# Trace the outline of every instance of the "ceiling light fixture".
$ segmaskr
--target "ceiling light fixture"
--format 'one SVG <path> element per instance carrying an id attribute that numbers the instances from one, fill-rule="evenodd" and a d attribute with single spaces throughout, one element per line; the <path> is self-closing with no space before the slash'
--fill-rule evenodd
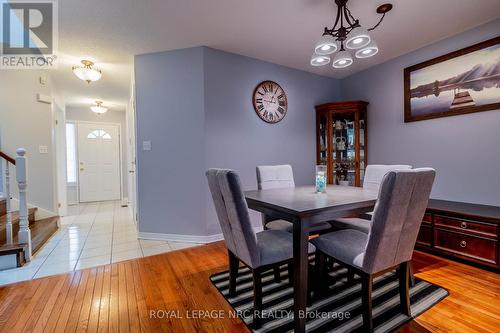
<path id="1" fill-rule="evenodd" d="M 366 29 L 361 26 L 358 19 L 355 19 L 347 7 L 348 0 L 334 0 L 337 7 L 337 14 L 334 25 L 331 29 L 325 26 L 323 34 L 315 47 L 315 53 L 311 58 L 311 65 L 316 66 L 327 65 L 331 61 L 319 61 L 319 56 L 323 56 L 331 54 L 339 50 L 332 60 L 332 66 L 336 68 L 344 68 L 349 66 L 353 63 L 353 59 L 350 53 L 346 49 L 356 50 L 355 54 L 356 58 L 367 58 L 373 56 L 378 53 L 379 49 L 369 34 L 369 32 L 377 28 L 381 23 L 384 18 L 386 13 L 392 9 L 392 4 L 383 4 L 376 9 L 377 13 L 382 15 L 378 23 L 371 28 Z"/>
<path id="2" fill-rule="evenodd" d="M 99 70 L 95 68 L 93 68 L 94 64 L 92 61 L 88 60 L 82 60 L 81 62 L 83 66 L 73 66 L 72 70 L 73 70 L 74 74 L 80 79 L 90 84 L 91 82 L 99 80 L 101 78 L 102 74 L 101 70 Z"/>
<path id="3" fill-rule="evenodd" d="M 331 60 L 329 56 L 323 55 L 313 54 L 311 58 L 311 65 L 314 66 L 320 66 L 328 64 Z"/>
<path id="4" fill-rule="evenodd" d="M 103 102 L 101 101 L 95 101 L 96 105 L 95 106 L 91 106 L 90 108 L 94 113 L 98 114 L 102 114 L 108 111 L 108 108 L 107 108 L 103 106 L 102 105 Z"/>

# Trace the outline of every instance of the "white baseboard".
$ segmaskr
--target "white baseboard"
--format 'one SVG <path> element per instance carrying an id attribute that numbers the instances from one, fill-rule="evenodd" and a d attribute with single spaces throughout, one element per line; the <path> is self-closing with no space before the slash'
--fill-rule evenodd
<path id="1" fill-rule="evenodd" d="M 169 234 L 158 233 L 138 232 L 138 239 L 152 240 L 171 241 L 175 242 L 198 243 L 206 244 L 218 241 L 223 240 L 223 236 L 222 233 L 211 235 L 204 236 L 196 235 L 191 235 Z M 253 227 L 255 233 L 263 230 L 262 226 L 257 227 Z"/>
<path id="2" fill-rule="evenodd" d="M 35 213 L 35 220 L 39 220 L 51 217 L 57 216 L 58 214 L 54 212 L 29 204 L 28 203 L 28 208 L 32 208 L 36 207 L 37 209 Z M 15 198 L 11 198 L 11 211 L 15 211 L 19 210 L 19 200 Z"/>

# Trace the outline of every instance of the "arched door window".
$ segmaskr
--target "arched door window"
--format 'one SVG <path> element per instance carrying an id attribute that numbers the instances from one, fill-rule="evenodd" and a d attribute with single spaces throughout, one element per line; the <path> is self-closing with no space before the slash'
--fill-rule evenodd
<path id="1" fill-rule="evenodd" d="M 91 132 L 87 135 L 88 140 L 89 139 L 94 139 L 101 138 L 105 140 L 111 140 L 112 138 L 110 134 L 103 130 L 95 130 Z"/>

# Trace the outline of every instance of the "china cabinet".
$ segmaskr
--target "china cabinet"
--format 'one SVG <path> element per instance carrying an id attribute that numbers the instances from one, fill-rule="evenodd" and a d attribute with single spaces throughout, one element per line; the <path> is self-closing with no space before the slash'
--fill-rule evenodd
<path id="1" fill-rule="evenodd" d="M 327 103 L 316 106 L 316 116 L 317 136 L 316 140 L 317 150 L 317 165 L 326 165 L 328 174 L 327 178 L 329 184 L 354 186 L 361 186 L 363 181 L 365 168 L 367 164 L 367 121 L 366 108 L 369 103 L 362 101 Z"/>

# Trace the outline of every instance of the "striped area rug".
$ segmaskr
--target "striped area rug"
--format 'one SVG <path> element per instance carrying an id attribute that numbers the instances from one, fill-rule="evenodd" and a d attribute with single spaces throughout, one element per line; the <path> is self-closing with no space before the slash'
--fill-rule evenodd
<path id="1" fill-rule="evenodd" d="M 293 332 L 293 288 L 288 279 L 288 274 L 285 264 L 281 268 L 281 283 L 275 283 L 272 269 L 262 274 L 263 293 L 263 316 L 261 328 L 254 330 L 252 317 L 253 305 L 253 287 L 251 271 L 247 268 L 240 268 L 237 280 L 236 297 L 228 298 L 229 275 L 227 271 L 213 275 L 210 279 L 214 285 L 236 311 L 232 314 L 240 317 L 252 332 L 270 332 L 274 333 L 283 332 Z M 362 332 L 361 299 L 361 284 L 358 276 L 352 283 L 347 283 L 347 269 L 335 264 L 333 270 L 329 273 L 331 282 L 328 293 L 319 299 L 315 300 L 311 306 L 307 308 L 306 332 Z M 412 319 L 400 313 L 399 304 L 398 277 L 395 272 L 390 272 L 374 279 L 373 292 L 373 313 L 375 332 L 391 332 Z M 445 289 L 422 280 L 416 279 L 414 287 L 410 291 L 412 316 L 416 317 L 433 306 L 449 294 Z M 312 265 L 313 256 L 310 260 Z"/>

